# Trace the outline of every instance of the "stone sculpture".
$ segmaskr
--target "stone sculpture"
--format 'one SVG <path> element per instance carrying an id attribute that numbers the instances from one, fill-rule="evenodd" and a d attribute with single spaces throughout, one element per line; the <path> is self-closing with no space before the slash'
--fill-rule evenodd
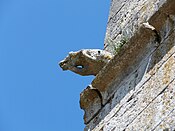
<path id="1" fill-rule="evenodd" d="M 97 75 L 100 70 L 112 59 L 113 55 L 110 53 L 106 51 L 98 49 L 82 49 L 82 50 L 75 52 L 70 52 L 68 56 L 63 60 L 59 63 L 60 67 L 64 70 L 68 70 L 73 71 L 73 72 L 83 76 L 92 75 Z"/>

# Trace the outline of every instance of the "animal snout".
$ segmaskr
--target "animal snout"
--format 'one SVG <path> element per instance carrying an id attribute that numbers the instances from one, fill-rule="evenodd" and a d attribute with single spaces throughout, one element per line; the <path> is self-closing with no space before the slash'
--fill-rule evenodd
<path id="1" fill-rule="evenodd" d="M 64 63 L 62 60 L 59 64 L 60 67 L 63 67 Z"/>
<path id="2" fill-rule="evenodd" d="M 68 70 L 68 68 L 66 62 L 67 61 L 61 61 L 59 64 L 60 67 L 64 70 Z"/>

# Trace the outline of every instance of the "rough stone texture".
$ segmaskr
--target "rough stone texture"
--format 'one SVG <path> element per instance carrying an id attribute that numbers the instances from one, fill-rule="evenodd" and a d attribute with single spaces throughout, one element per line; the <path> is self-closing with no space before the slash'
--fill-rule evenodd
<path id="1" fill-rule="evenodd" d="M 85 112 L 84 116 L 84 120 L 85 124 L 89 122 L 93 117 L 93 116 L 97 114 L 98 112 L 102 107 L 101 100 L 102 100 L 101 96 L 98 91 L 98 90 L 92 88 L 92 86 L 88 86 L 80 95 L 80 106 Z"/>
<path id="2" fill-rule="evenodd" d="M 83 104 L 86 99 L 90 100 L 87 104 L 91 106 L 83 106 L 85 111 L 85 125 L 86 123 L 85 131 L 121 131 L 125 130 L 127 131 L 134 130 L 132 131 L 143 130 L 175 130 L 175 53 L 175 0 L 123 0 L 125 1 L 117 0 L 112 0 L 111 9 L 108 23 L 106 39 L 107 38 L 120 40 L 118 33 L 119 29 L 124 29 L 121 31 L 126 31 L 129 38 L 127 42 L 113 59 L 97 74 L 96 78 L 92 81 L 91 86 L 88 90 L 96 90 L 96 95 L 91 102 L 90 98 L 93 96 L 89 93 L 80 96 L 80 100 Z M 147 29 L 142 26 L 142 22 L 148 22 L 157 30 L 154 31 Z M 113 53 L 113 45 L 107 44 L 106 49 L 107 50 Z M 92 109 L 94 113 L 88 111 Z M 125 17 L 126 13 L 129 17 Z M 137 19 L 135 19 L 136 13 L 137 15 Z M 122 21 L 124 18 L 128 19 Z"/>
<path id="3" fill-rule="evenodd" d="M 100 91 L 102 95 L 103 99 L 103 105 L 105 105 L 116 90 L 117 90 L 115 86 L 110 85 L 116 78 L 116 82 L 114 83 L 120 84 L 120 80 L 121 81 L 131 73 L 139 64 L 142 59 L 144 59 L 145 56 L 149 56 L 155 49 L 158 45 L 159 44 L 155 41 L 154 32 L 152 32 L 143 28 L 141 28 L 140 31 L 142 34 L 141 36 L 136 35 L 132 40 L 129 41 L 132 42 L 128 44 L 128 47 L 121 51 L 121 54 L 116 55 L 109 63 L 107 67 L 105 69 L 107 70 L 102 70 L 93 81 L 92 84 L 92 86 Z M 141 53 L 143 54 L 141 55 L 137 55 Z"/>
<path id="4" fill-rule="evenodd" d="M 98 74 L 99 71 L 112 59 L 113 55 L 110 53 L 106 51 L 98 49 L 85 49 L 75 52 L 70 52 L 68 56 L 63 60 L 59 63 L 60 67 L 64 70 L 69 70 L 74 72 L 78 74 L 83 76 L 90 75 L 94 75 Z"/>
<path id="5" fill-rule="evenodd" d="M 107 29 L 106 33 L 105 44 L 105 50 L 115 54 L 116 50 L 117 47 L 118 49 L 118 44 L 120 44 L 123 39 L 130 39 L 143 23 L 149 21 L 149 20 L 159 9 L 165 2 L 166 4 L 166 0 L 112 0 L 112 2 L 109 16 Z"/>

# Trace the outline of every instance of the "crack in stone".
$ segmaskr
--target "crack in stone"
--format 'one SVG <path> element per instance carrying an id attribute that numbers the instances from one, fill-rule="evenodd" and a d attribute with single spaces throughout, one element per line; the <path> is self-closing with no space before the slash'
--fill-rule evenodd
<path id="1" fill-rule="evenodd" d="M 114 18 L 121 10 L 125 5 L 127 3 L 124 3 L 120 8 L 114 15 L 110 17 L 108 22 L 107 23 L 108 25 L 110 21 L 113 20 L 114 20 Z M 114 23 L 115 23 L 115 22 L 114 21 Z"/>
<path id="2" fill-rule="evenodd" d="M 128 124 L 127 125 L 125 128 L 126 129 L 138 116 L 146 109 L 147 109 L 148 106 L 159 96 L 165 91 L 168 87 L 175 79 L 174 77 L 174 79 L 170 81 L 170 82 L 158 95 L 153 99 L 151 99 L 153 100 L 149 102 L 147 106 L 145 106 L 141 112 L 139 112 L 137 116 Z"/>
<path id="3" fill-rule="evenodd" d="M 175 108 L 171 110 L 167 115 L 167 116 L 162 119 L 151 131 L 154 131 L 164 120 L 165 122 L 165 120 L 175 109 Z"/>
<path id="4" fill-rule="evenodd" d="M 156 50 L 157 49 L 161 46 L 164 41 L 167 40 L 168 37 L 171 36 L 174 30 L 168 35 L 168 36 L 164 38 L 164 39 L 160 44 L 148 57 L 150 57 Z M 157 72 L 154 73 L 144 82 L 140 85 L 140 87 L 144 86 L 155 74 Z M 174 53 L 172 54 L 168 57 L 167 58 L 163 63 L 162 61 L 162 63 L 159 67 L 158 69 L 160 69 L 163 65 Z M 121 108 L 122 107 L 126 104 L 122 104 L 124 105 L 121 105 L 120 109 L 113 115 L 114 117 Z M 141 91 L 142 90 L 138 91 L 135 95 L 136 97 Z M 137 69 L 141 66 L 142 65 L 139 65 Z M 126 126 L 127 128 L 129 125 L 129 124 Z M 109 121 L 113 118 L 111 116 L 111 119 Z M 105 106 L 108 102 L 104 105 Z M 130 109 L 126 110 L 127 111 Z M 131 123 L 132 123 L 131 121 L 130 125 Z M 146 58 L 145 57 L 145 59 L 146 59 Z M 162 89 L 162 91 L 163 91 L 163 90 Z M 111 101 L 111 98 L 110 99 Z M 149 104 L 150 104 L 150 103 L 149 102 Z M 98 115 L 98 114 L 97 113 L 97 115 Z M 136 115 L 136 117 L 137 117 L 137 116 Z"/>
<path id="5" fill-rule="evenodd" d="M 156 73 L 153 74 L 144 82 L 140 85 L 140 87 L 144 86 L 155 74 Z M 125 104 L 121 105 L 121 106 L 117 112 L 113 115 L 109 121 L 113 118 L 112 117 L 116 115 Z M 171 57 L 174 53 L 168 57 L 167 60 L 162 63 L 158 69 L 160 69 L 165 62 Z M 136 96 L 142 91 L 140 90 L 137 92 L 136 93 L 134 96 Z M 111 97 L 108 101 L 103 107 L 113 98 Z M 97 113 L 95 117 L 94 115 L 94 118 L 98 115 Z M 99 111 L 100 112 L 102 109 L 99 110 Z M 126 110 L 126 113 L 128 110 L 130 109 Z M 141 65 L 137 68 L 138 69 Z M 122 113 L 121 117 L 123 115 Z M 127 127 L 129 125 L 128 123 Z M 155 49 L 156 50 L 158 47 Z M 152 55 L 151 53 L 150 55 Z M 149 56 L 148 55 L 148 57 L 149 57 Z"/>

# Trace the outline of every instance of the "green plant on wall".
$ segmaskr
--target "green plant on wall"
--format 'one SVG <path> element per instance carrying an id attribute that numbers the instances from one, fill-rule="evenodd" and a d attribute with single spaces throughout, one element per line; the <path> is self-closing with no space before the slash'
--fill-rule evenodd
<path id="1" fill-rule="evenodd" d="M 108 41 L 107 39 L 108 44 L 112 46 L 114 50 L 114 54 L 118 54 L 125 43 L 126 44 L 128 42 L 128 38 L 126 37 L 121 37 L 123 38 L 119 41 L 117 41 L 117 42 L 109 38 L 108 37 Z"/>

